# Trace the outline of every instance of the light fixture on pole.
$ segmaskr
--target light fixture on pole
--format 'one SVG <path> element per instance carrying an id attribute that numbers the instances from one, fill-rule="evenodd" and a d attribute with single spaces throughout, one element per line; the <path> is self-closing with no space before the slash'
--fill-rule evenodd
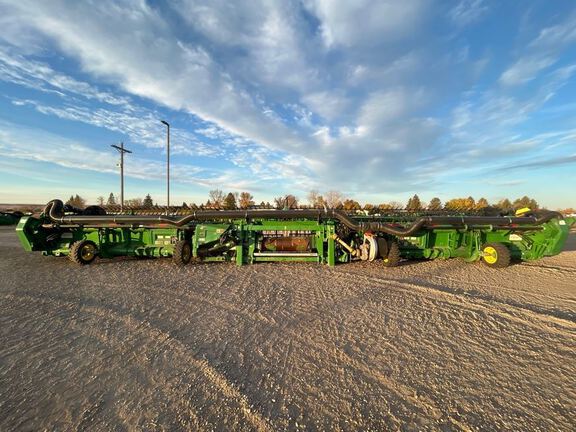
<path id="1" fill-rule="evenodd" d="M 165 125 L 167 128 L 167 206 L 168 210 L 167 210 L 169 213 L 170 205 L 170 124 L 166 121 L 161 119 L 161 123 Z"/>
<path id="2" fill-rule="evenodd" d="M 121 186 L 121 190 L 120 201 L 121 211 L 123 211 L 124 197 L 124 154 L 127 153 L 132 153 L 132 152 L 124 148 L 124 144 L 121 141 L 120 146 L 116 145 L 111 145 L 111 147 L 115 148 L 120 154 L 120 168 Z"/>

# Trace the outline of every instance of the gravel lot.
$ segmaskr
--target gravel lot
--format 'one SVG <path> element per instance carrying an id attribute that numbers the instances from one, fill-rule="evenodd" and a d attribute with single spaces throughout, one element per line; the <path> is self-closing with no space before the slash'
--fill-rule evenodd
<path id="1" fill-rule="evenodd" d="M 499 270 L 457 260 L 409 263 L 390 270 L 373 263 L 356 263 L 332 268 L 303 264 L 262 264 L 238 268 L 230 264 L 194 264 L 178 269 L 168 260 L 101 260 L 83 269 L 64 259 L 25 253 L 17 242 L 13 227 L 0 228 L 0 430 L 396 430 L 576 430 L 576 238 L 572 234 L 564 254 Z"/>

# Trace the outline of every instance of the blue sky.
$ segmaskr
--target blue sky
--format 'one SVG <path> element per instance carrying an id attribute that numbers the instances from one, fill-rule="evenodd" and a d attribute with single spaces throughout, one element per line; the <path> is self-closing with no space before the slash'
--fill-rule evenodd
<path id="1" fill-rule="evenodd" d="M 576 5 L 572 0 L 538 1 L 439 0 L 367 1 L 289 0 L 211 1 L 14 1 L 0 0 L 0 202 L 40 203 L 77 193 L 94 202 L 98 196 L 119 192 L 118 156 L 109 145 L 122 141 L 133 153 L 126 158 L 126 198 L 141 197 L 148 193 L 161 204 L 165 202 L 165 128 L 159 121 L 164 118 L 172 124 L 172 202 L 206 202 L 209 190 L 250 191 L 259 202 L 290 192 L 304 200 L 309 190 L 337 190 L 362 202 L 404 201 L 415 192 L 424 200 L 472 195 L 493 201 L 529 195 L 550 208 L 576 206 Z"/>

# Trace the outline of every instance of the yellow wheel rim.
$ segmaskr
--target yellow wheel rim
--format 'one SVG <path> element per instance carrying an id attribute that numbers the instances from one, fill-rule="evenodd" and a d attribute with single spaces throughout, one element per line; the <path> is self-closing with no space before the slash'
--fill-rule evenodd
<path id="1" fill-rule="evenodd" d="M 82 259 L 87 261 L 91 259 L 94 255 L 94 246 L 90 244 L 86 244 L 88 245 L 83 246 L 80 253 Z"/>
<path id="2" fill-rule="evenodd" d="M 489 246 L 485 248 L 484 247 L 483 253 L 484 251 L 483 259 L 489 264 L 493 264 L 497 262 L 498 256 L 497 252 L 493 247 Z"/>

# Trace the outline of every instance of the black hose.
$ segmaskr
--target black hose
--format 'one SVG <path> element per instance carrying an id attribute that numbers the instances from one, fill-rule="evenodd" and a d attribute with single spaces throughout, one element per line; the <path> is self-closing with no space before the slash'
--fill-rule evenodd
<path id="1" fill-rule="evenodd" d="M 64 206 L 61 200 L 51 200 L 44 209 L 44 215 L 50 218 L 52 222 L 66 224 L 92 225 L 109 223 L 134 225 L 139 224 L 156 225 L 165 224 L 180 227 L 195 221 L 234 219 L 270 218 L 284 220 L 309 219 L 336 219 L 344 225 L 354 231 L 364 231 L 381 232 L 400 237 L 411 236 L 424 227 L 431 228 L 435 226 L 446 225 L 454 227 L 462 227 L 472 225 L 491 225 L 501 227 L 512 227 L 520 225 L 540 225 L 554 218 L 564 218 L 560 213 L 551 211 L 539 212 L 539 216 L 519 217 L 449 216 L 430 216 L 420 217 L 409 226 L 405 227 L 383 222 L 357 222 L 342 211 L 333 209 L 277 210 L 218 210 L 196 211 L 179 219 L 175 217 L 162 215 L 157 216 L 133 215 L 77 216 L 64 216 Z"/>

